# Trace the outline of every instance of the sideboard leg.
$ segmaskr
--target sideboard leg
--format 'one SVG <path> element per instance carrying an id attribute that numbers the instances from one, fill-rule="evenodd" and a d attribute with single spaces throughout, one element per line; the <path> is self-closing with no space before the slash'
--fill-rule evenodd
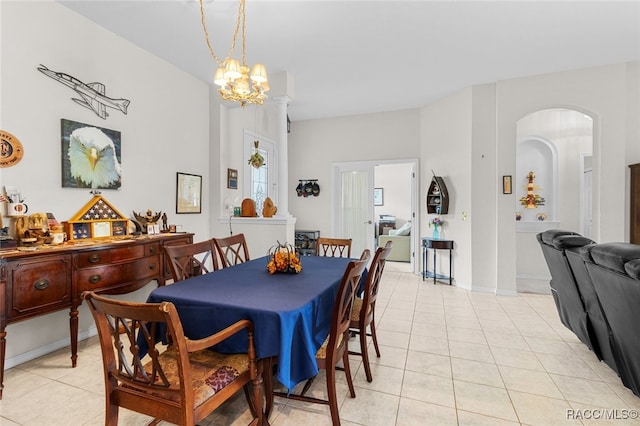
<path id="1" fill-rule="evenodd" d="M 78 336 L 79 321 L 78 317 L 79 313 L 76 306 L 71 308 L 70 315 L 70 335 L 71 351 L 71 355 L 72 367 L 76 367 L 77 363 Z"/>
<path id="2" fill-rule="evenodd" d="M 2 395 L 4 387 L 3 378 L 4 380 L 4 369 L 6 349 L 6 334 L 5 329 L 3 326 L 0 332 L 0 400 L 2 399 Z"/>

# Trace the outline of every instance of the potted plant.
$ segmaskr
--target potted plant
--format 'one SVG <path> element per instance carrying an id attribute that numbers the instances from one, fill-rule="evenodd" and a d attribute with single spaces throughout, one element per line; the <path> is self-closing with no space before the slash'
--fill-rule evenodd
<path id="1" fill-rule="evenodd" d="M 259 169 L 264 163 L 264 157 L 259 153 L 258 149 L 259 145 L 259 141 L 255 139 L 254 143 L 255 151 L 251 156 L 248 161 L 248 165 L 249 164 L 257 169 Z"/>

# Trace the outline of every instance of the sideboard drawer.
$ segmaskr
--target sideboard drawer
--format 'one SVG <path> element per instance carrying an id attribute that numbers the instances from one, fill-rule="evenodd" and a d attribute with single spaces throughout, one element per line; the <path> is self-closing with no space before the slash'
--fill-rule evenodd
<path id="1" fill-rule="evenodd" d="M 142 280 L 147 282 L 158 276 L 160 264 L 160 256 L 156 255 L 130 262 L 118 264 L 101 266 L 90 268 L 86 268 L 76 271 L 75 275 L 78 291 L 94 290 L 99 291 L 108 288 L 113 288 L 122 285 L 128 284 L 134 281 Z"/>
<path id="2" fill-rule="evenodd" d="M 145 247 L 145 256 L 149 256 L 156 255 L 161 253 L 161 246 L 159 242 L 158 242 L 147 244 L 143 247 Z"/>
<path id="3" fill-rule="evenodd" d="M 23 317 L 28 317 L 58 310 L 71 305 L 71 271 L 70 267 L 71 259 L 67 254 L 62 256 L 52 256 L 45 259 L 29 260 L 20 260 L 7 263 L 7 272 L 12 284 L 8 289 L 7 318 L 12 319 Z"/>
<path id="4" fill-rule="evenodd" d="M 144 245 L 129 245 L 124 247 L 111 248 L 107 249 L 99 249 L 86 251 L 76 254 L 76 264 L 78 268 L 94 267 L 100 265 L 107 265 L 111 263 L 135 259 L 144 257 L 145 253 Z"/>
<path id="5" fill-rule="evenodd" d="M 132 263 L 133 267 L 132 269 L 127 269 L 127 274 L 132 273 L 132 275 L 124 275 L 123 278 L 128 281 L 131 281 L 143 278 L 146 279 L 151 280 L 159 276 L 160 270 L 161 258 L 159 254 L 154 255 L 156 256 L 148 256 L 141 260 Z"/>

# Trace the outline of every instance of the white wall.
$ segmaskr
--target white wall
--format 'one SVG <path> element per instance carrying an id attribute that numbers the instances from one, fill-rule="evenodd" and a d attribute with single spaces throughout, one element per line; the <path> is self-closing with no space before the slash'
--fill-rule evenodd
<path id="1" fill-rule="evenodd" d="M 208 85 L 103 29 L 59 4 L 48 2 L 0 2 L 1 20 L 1 37 L 0 128 L 15 135 L 24 146 L 24 159 L 14 167 L 0 169 L 0 185 L 19 185 L 32 211 L 52 212 L 60 221 L 69 219 L 91 199 L 89 189 L 61 188 L 61 159 L 60 122 L 63 118 L 120 131 L 122 139 L 122 187 L 118 190 L 103 190 L 102 195 L 125 215 L 149 209 L 166 212 L 170 223 L 182 224 L 185 230 L 196 233 L 196 240 L 209 237 L 208 213 L 210 209 L 209 186 L 209 122 Z M 68 312 L 62 311 L 7 327 L 7 367 L 29 356 L 29 351 L 49 350 L 69 343 Z M 40 63 L 57 72 L 65 72 L 87 83 L 97 81 L 105 84 L 107 96 L 131 99 L 127 115 L 109 108 L 110 115 L 105 121 L 91 111 L 76 104 L 70 98 L 79 96 L 72 90 L 36 70 Z M 176 175 L 178 171 L 203 175 L 203 214 L 175 215 Z M 80 333 L 85 333 L 92 323 L 89 312 L 81 306 Z M 144 301 L 148 292 L 156 286 L 152 283 L 129 297 Z"/>
<path id="2" fill-rule="evenodd" d="M 436 216 L 440 216 L 445 222 L 440 231 L 440 237 L 454 240 L 453 265 L 456 285 L 469 287 L 472 281 L 470 268 L 471 240 L 468 236 L 469 224 L 461 220 L 462 210 L 470 213 L 471 203 L 471 155 L 472 119 L 471 100 L 472 92 L 469 88 L 424 107 L 421 112 L 421 175 L 419 214 L 420 229 L 423 236 L 432 234 L 427 222 Z M 431 181 L 433 174 L 442 177 L 447 188 L 450 200 L 448 213 L 439 215 L 426 213 L 424 197 Z M 442 250 L 437 257 L 438 262 L 437 269 L 448 271 L 448 258 Z"/>
<path id="3" fill-rule="evenodd" d="M 292 123 L 289 139 L 289 211 L 297 218 L 296 229 L 319 230 L 321 235 L 331 235 L 331 166 L 332 162 L 353 161 L 372 161 L 384 159 L 398 159 L 417 158 L 419 153 L 419 112 L 415 110 L 400 111 L 345 117 L 303 121 Z M 318 197 L 296 197 L 295 188 L 299 179 L 317 179 L 322 191 Z"/>
<path id="4" fill-rule="evenodd" d="M 414 118 L 414 110 L 299 122 L 293 122 L 290 140 L 290 183 L 305 178 L 319 178 L 321 186 L 330 179 L 331 161 L 351 161 L 411 157 L 415 149 L 420 152 L 420 195 L 425 193 L 432 170 L 445 178 L 451 201 L 443 236 L 457 241 L 454 255 L 454 275 L 458 285 L 476 290 L 512 294 L 516 293 L 516 235 L 513 217 L 516 194 L 502 195 L 502 175 L 515 175 L 516 155 L 516 126 L 519 119 L 535 111 L 554 107 L 575 109 L 594 116 L 594 239 L 601 241 L 628 241 L 628 178 L 627 165 L 640 162 L 638 146 L 638 63 L 613 65 L 503 81 L 469 88 L 426 106 L 419 111 L 419 118 Z M 323 234 L 331 230 L 329 198 L 324 196 L 299 199 L 295 198 L 294 185 L 290 185 L 290 210 L 298 219 L 298 227 L 306 229 L 320 229 Z M 429 233 L 422 200 L 419 204 L 420 236 Z M 396 132 L 407 132 L 406 120 L 410 118 L 412 137 L 393 137 L 388 126 L 391 120 Z M 410 145 L 419 138 L 419 147 Z"/>
<path id="5" fill-rule="evenodd" d="M 625 207 L 629 191 L 627 173 L 627 165 L 638 161 L 637 150 L 630 147 L 638 140 L 629 140 L 626 132 L 630 129 L 637 136 L 639 111 L 637 102 L 629 101 L 629 90 L 634 88 L 637 94 L 638 63 L 612 65 L 516 79 L 498 82 L 496 90 L 497 122 L 497 175 L 515 175 L 516 129 L 518 120 L 532 112 L 555 107 L 573 109 L 583 112 L 594 118 L 593 165 L 593 239 L 597 241 L 628 241 L 628 226 L 629 212 Z M 497 231 L 498 269 L 497 290 L 507 293 L 515 291 L 516 273 L 516 230 L 513 218 L 514 195 L 498 197 L 498 222 L 502 224 Z"/>

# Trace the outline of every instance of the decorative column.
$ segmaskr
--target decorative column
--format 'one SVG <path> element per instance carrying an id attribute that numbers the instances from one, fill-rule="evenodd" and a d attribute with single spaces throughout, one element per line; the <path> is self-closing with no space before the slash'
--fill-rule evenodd
<path id="1" fill-rule="evenodd" d="M 276 107 L 276 121 L 278 148 L 278 163 L 279 167 L 278 180 L 278 210 L 276 216 L 281 217 L 291 217 L 288 208 L 288 143 L 287 120 L 287 107 L 290 100 L 288 96 L 281 96 L 273 99 Z"/>

